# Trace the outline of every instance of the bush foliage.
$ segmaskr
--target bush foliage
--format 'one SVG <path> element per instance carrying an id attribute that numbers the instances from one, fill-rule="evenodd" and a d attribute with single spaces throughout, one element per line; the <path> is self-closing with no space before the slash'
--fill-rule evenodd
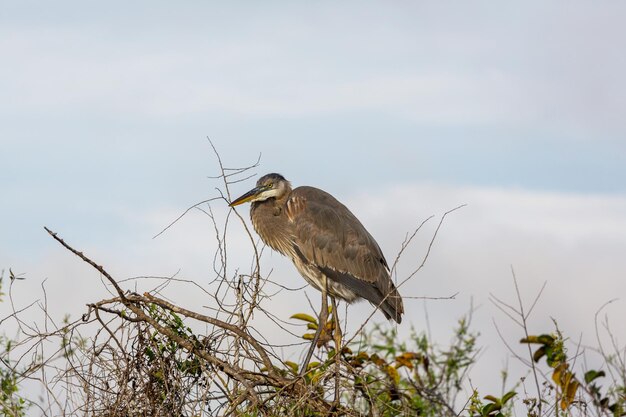
<path id="1" fill-rule="evenodd" d="M 566 340 L 557 327 L 552 334 L 527 335 L 519 343 L 530 346 L 531 376 L 537 379 L 537 392 L 522 390 L 520 383 L 502 394 L 489 394 L 468 386 L 468 377 L 478 357 L 479 337 L 471 328 L 471 313 L 460 319 L 447 346 L 438 346 L 423 332 L 413 332 L 407 340 L 398 340 L 395 328 L 387 325 L 367 326 L 342 348 L 339 361 L 331 337 L 316 350 L 316 360 L 301 377 L 298 364 L 284 360 L 256 339 L 242 327 L 186 310 L 148 293 L 141 295 L 122 290 L 118 296 L 91 304 L 85 316 L 73 323 L 66 318 L 61 327 L 45 334 L 21 334 L 24 340 L 2 337 L 0 408 L 2 416 L 46 415 L 133 416 L 201 416 L 224 415 L 247 416 L 320 416 L 335 415 L 358 416 L 513 416 L 626 416 L 625 368 L 619 350 L 605 357 L 603 368 L 581 371 L 568 351 Z M 50 394 L 46 399 L 25 398 L 21 383 L 33 379 L 43 383 Z M 319 326 L 316 319 L 304 313 L 296 313 L 291 320 L 305 323 L 312 331 Z M 204 335 L 192 331 L 189 321 L 200 321 L 211 324 L 212 331 Z M 17 349 L 43 353 L 14 359 L 11 354 Z M 53 355 L 45 356 L 43 345 L 57 345 Z M 332 334 L 335 325 L 330 318 L 325 328 Z M 90 337 L 81 336 L 81 331 L 90 328 Z M 333 395 L 338 386 L 340 394 L 338 399 Z M 15 313 L 3 319 L 18 319 Z M 304 333 L 302 339 L 310 339 L 310 333 Z"/>

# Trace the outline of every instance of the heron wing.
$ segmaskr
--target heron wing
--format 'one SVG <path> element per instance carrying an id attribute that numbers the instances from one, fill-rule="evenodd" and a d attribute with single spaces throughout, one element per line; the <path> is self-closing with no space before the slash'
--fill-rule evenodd
<path id="1" fill-rule="evenodd" d="M 294 243 L 298 255 L 305 261 L 315 266 L 330 279 L 348 287 L 358 295 L 379 306 L 386 316 L 400 322 L 403 311 L 402 301 L 390 277 L 388 264 L 378 244 L 356 217 L 341 203 L 328 193 L 312 187 L 298 187 L 292 191 L 286 205 L 286 215 L 293 225 Z"/>

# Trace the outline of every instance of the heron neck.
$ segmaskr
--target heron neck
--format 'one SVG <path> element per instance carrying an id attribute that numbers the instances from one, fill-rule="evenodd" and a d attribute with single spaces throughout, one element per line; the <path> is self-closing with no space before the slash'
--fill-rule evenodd
<path id="1" fill-rule="evenodd" d="M 267 245 L 280 252 L 286 254 L 290 240 L 291 233 L 287 218 L 283 210 L 287 199 L 287 195 L 281 198 L 271 198 L 267 200 L 252 203 L 250 214 L 254 228 L 261 238 Z"/>

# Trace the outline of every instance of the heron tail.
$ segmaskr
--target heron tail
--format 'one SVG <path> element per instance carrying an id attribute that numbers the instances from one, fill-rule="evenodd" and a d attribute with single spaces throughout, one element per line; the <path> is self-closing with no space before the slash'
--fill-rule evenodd
<path id="1" fill-rule="evenodd" d="M 390 281 L 388 282 L 391 284 L 387 293 L 386 297 L 381 297 L 382 301 L 379 305 L 380 309 L 383 313 L 387 319 L 396 321 L 399 325 L 402 320 L 402 315 L 404 312 L 403 302 L 401 297 L 394 284 Z"/>

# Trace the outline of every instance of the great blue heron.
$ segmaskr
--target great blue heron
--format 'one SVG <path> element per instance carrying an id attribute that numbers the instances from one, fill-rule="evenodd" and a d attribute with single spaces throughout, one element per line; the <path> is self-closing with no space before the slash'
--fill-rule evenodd
<path id="1" fill-rule="evenodd" d="M 325 325 L 328 316 L 327 295 L 331 296 L 333 316 L 335 323 L 335 341 L 338 349 L 341 339 L 335 303 L 335 296 L 350 303 L 364 298 L 380 309 L 386 318 L 400 323 L 404 312 L 402 299 L 391 279 L 388 264 L 378 244 L 356 217 L 342 204 L 327 192 L 313 187 L 303 186 L 292 189 L 291 184 L 281 174 L 271 173 L 260 178 L 254 188 L 230 203 L 231 207 L 251 201 L 251 220 L 256 231 L 267 245 L 290 258 L 306 282 L 322 292 L 322 307 L 319 318 L 317 331 L 303 367 L 307 366 L 316 343 Z"/>

